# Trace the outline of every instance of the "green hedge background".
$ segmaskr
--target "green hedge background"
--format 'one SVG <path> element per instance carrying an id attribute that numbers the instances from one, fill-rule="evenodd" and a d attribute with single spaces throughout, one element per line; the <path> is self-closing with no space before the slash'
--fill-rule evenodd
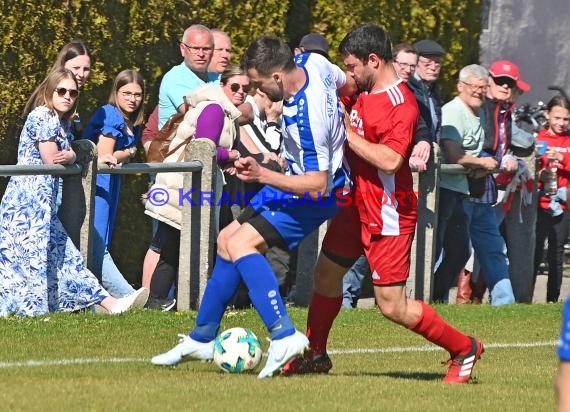
<path id="1" fill-rule="evenodd" d="M 342 67 L 336 48 L 341 40 L 350 29 L 363 22 L 375 22 L 391 32 L 393 44 L 403 41 L 413 42 L 425 38 L 431 38 L 439 42 L 448 52 L 445 58 L 439 88 L 445 102 L 453 96 L 458 72 L 463 65 L 480 62 L 478 43 L 481 24 L 481 0 L 381 0 L 377 1 L 319 0 L 259 0 L 249 1 L 227 0 L 102 0 L 45 0 L 40 2 L 29 0 L 0 0 L 3 17 L 0 21 L 0 131 L 0 164 L 15 164 L 18 138 L 24 120 L 20 115 L 28 97 L 50 68 L 60 48 L 71 39 L 81 39 L 89 46 L 94 57 L 90 79 L 82 91 L 79 108 L 82 121 L 87 122 L 96 108 L 105 103 L 115 75 L 126 67 L 139 70 L 146 79 L 148 94 L 146 105 L 147 114 L 156 104 L 161 76 L 181 60 L 177 43 L 186 27 L 195 23 L 227 31 L 232 39 L 234 64 L 238 62 L 242 53 L 252 39 L 263 34 L 274 34 L 285 39 L 294 47 L 302 36 L 309 32 L 320 32 L 331 41 L 331 58 Z M 147 188 L 147 176 L 126 176 L 116 231 L 111 251 L 118 265 L 130 281 L 136 284 L 140 282 L 142 263 L 150 238 L 150 221 L 143 213 L 140 196 Z M 4 191 L 8 179 L 0 179 L 0 194 Z M 135 161 L 143 161 L 142 149 Z"/>

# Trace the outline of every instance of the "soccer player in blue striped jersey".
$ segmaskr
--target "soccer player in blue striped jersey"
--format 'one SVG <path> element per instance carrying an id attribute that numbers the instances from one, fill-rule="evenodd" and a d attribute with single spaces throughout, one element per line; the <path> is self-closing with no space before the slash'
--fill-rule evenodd
<path id="1" fill-rule="evenodd" d="M 152 363 L 158 365 L 174 365 L 185 359 L 212 359 L 213 345 L 227 304 L 236 291 L 241 279 L 247 285 L 252 303 L 260 315 L 272 338 L 267 363 L 257 377 L 262 378 L 273 376 L 289 360 L 303 353 L 309 344 L 306 336 L 295 329 L 282 300 L 275 275 L 262 253 L 270 246 L 292 249 L 324 222 L 335 215 L 340 203 L 336 197 L 339 192 L 349 188 L 349 175 L 343 164 L 343 148 L 346 136 L 337 90 L 346 85 L 346 76 L 339 68 L 317 53 L 300 54 L 294 59 L 290 49 L 284 42 L 274 36 L 262 36 L 255 40 L 246 51 L 242 63 L 252 82 L 273 101 L 283 100 L 283 146 L 281 154 L 288 164 L 286 172 L 280 173 L 261 167 L 253 157 L 240 158 L 234 163 L 237 177 L 246 182 L 257 182 L 265 185 L 238 218 L 220 232 L 218 239 L 218 255 L 197 316 L 195 328 L 171 350 L 152 359 Z"/>

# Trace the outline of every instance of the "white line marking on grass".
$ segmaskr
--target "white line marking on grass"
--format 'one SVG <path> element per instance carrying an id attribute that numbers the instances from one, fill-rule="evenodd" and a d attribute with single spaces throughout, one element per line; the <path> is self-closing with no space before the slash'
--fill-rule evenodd
<path id="1" fill-rule="evenodd" d="M 150 359 L 136 358 L 111 358 L 107 359 L 99 358 L 77 358 L 73 359 L 65 359 L 43 360 L 33 360 L 10 362 L 0 362 L 0 369 L 14 367 L 26 367 L 49 366 L 61 366 L 70 365 L 89 364 L 120 363 L 147 362 Z"/>
<path id="2" fill-rule="evenodd" d="M 64 366 L 71 365 L 117 363 L 150 363 L 150 357 L 148 358 L 84 358 L 66 359 L 40 360 L 6 361 L 0 362 L 0 369 L 20 367 Z M 371 348 L 331 350 L 327 352 L 330 354 L 335 355 L 371 354 L 380 353 L 425 352 L 443 351 L 443 349 L 434 345 L 421 345 L 423 346 L 407 347 Z M 537 347 L 556 346 L 558 341 L 553 340 L 549 341 L 535 342 L 493 343 L 484 343 L 485 349 L 494 348 L 526 348 Z"/>
<path id="3" fill-rule="evenodd" d="M 377 353 L 391 353 L 414 352 L 427 352 L 444 351 L 444 349 L 434 345 L 421 345 L 423 346 L 409 347 L 397 347 L 381 348 L 332 350 L 328 351 L 329 354 L 333 355 L 337 354 L 342 355 L 359 354 L 370 353 L 372 354 Z M 527 348 L 536 347 L 553 346 L 557 345 L 558 341 L 552 340 L 551 341 L 535 342 L 530 342 L 526 343 L 522 342 L 508 343 L 487 343 L 483 342 L 486 349 L 491 348 Z"/>

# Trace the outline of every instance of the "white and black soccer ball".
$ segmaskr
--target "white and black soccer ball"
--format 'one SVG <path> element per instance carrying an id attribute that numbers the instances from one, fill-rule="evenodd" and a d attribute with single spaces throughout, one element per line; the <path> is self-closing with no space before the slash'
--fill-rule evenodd
<path id="1" fill-rule="evenodd" d="M 262 350 L 261 343 L 254 333 L 250 330 L 239 327 L 235 327 L 224 331 L 217 336 L 214 347 L 214 361 L 223 372 L 234 373 L 239 373 L 255 369 L 260 363 L 262 355 Z"/>

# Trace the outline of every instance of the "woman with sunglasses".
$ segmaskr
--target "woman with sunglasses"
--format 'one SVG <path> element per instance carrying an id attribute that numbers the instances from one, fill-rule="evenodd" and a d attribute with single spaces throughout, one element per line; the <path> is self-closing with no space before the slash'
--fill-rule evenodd
<path id="1" fill-rule="evenodd" d="M 547 149 L 538 159 L 538 166 L 539 174 L 538 185 L 539 195 L 536 228 L 535 262 L 534 267 L 534 279 L 535 281 L 539 266 L 542 261 L 545 240 L 548 239 L 547 262 L 548 260 L 547 302 L 559 302 L 560 292 L 564 269 L 564 243 L 568 236 L 569 227 L 567 197 L 567 188 L 570 183 L 570 114 L 570 102 L 564 97 L 559 95 L 552 98 L 547 105 L 546 115 L 549 127 L 540 131 L 536 139 Z"/>
<path id="2" fill-rule="evenodd" d="M 0 315 L 35 316 L 57 311 L 72 312 L 100 304 L 111 313 L 121 313 L 138 304 L 139 293 L 120 299 L 113 298 L 100 285 L 96 277 L 85 268 L 81 255 L 69 237 L 57 215 L 56 200 L 60 177 L 52 175 L 20 175 L 11 178 L 0 206 Z M 18 165 L 70 164 L 76 161 L 76 155 L 69 145 L 74 136 L 70 133 L 70 119 L 77 106 L 79 92 L 77 82 L 73 73 L 65 69 L 54 69 L 38 87 L 26 104 L 24 111 L 26 120 L 20 136 L 18 152 Z"/>
<path id="3" fill-rule="evenodd" d="M 250 85 L 249 78 L 241 68 L 232 64 L 222 73 L 219 85 L 208 84 L 194 90 L 186 99 L 189 107 L 169 148 L 178 148 L 164 162 L 182 161 L 187 146 L 192 138 L 208 138 L 216 144 L 217 163 L 220 169 L 218 176 L 216 199 L 214 204 L 218 204 L 221 194 L 221 189 L 224 184 L 222 171 L 231 175 L 235 173 L 233 162 L 241 157 L 240 152 L 235 148 L 239 138 L 239 125 L 237 121 L 241 113 L 236 107 L 244 102 Z M 159 226 L 156 234 L 161 246 L 160 258 L 152 276 L 149 303 L 150 308 L 163 309 L 162 304 L 167 298 L 173 284 L 177 278 L 179 259 L 179 247 L 182 212 L 178 201 L 172 201 L 179 198 L 179 189 L 183 187 L 183 175 L 179 173 L 159 173 L 151 190 L 160 188 L 167 191 L 171 201 L 164 205 L 156 205 L 147 199 L 145 206 L 147 214 L 159 220 Z M 219 221 L 219 209 L 216 205 L 216 221 Z"/>
<path id="4" fill-rule="evenodd" d="M 130 161 L 137 153 L 136 145 L 143 127 L 145 86 L 143 77 L 137 71 L 129 70 L 123 70 L 116 77 L 107 103 L 95 112 L 86 127 L 83 136 L 97 144 L 98 163 L 108 165 L 112 168 Z M 94 273 L 101 277 L 102 284 L 113 296 L 118 297 L 126 296 L 135 292 L 133 288 L 124 278 L 122 274 L 116 266 L 108 250 L 112 240 L 115 227 L 122 182 L 121 174 L 97 174 L 94 220 L 95 235 L 94 240 Z"/>

